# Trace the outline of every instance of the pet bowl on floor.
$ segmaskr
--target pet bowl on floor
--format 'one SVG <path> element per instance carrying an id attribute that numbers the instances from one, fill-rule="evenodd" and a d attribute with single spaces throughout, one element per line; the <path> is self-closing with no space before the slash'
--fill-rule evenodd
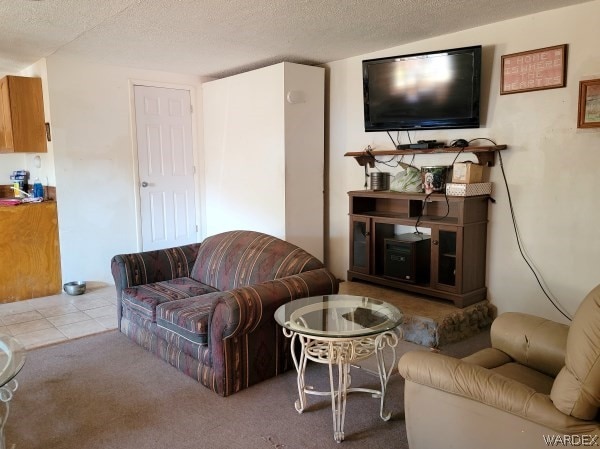
<path id="1" fill-rule="evenodd" d="M 64 290 L 67 294 L 75 296 L 75 295 L 79 295 L 83 294 L 86 290 L 86 282 L 84 281 L 72 281 L 74 282 L 69 282 L 63 285 Z"/>

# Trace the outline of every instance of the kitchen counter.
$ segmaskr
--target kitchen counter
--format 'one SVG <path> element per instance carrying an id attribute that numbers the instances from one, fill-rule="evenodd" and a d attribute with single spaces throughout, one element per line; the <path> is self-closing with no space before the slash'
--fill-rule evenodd
<path id="1" fill-rule="evenodd" d="M 45 201 L 40 203 L 30 203 L 13 206 L 0 207 L 0 303 L 6 303 L 56 294 L 61 291 L 61 280 L 60 253 L 58 235 L 58 223 L 56 201 Z"/>

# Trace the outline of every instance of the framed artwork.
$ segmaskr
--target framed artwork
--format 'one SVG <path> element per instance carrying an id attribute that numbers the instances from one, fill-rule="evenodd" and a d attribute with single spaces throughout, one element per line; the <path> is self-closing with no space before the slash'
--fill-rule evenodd
<path id="1" fill-rule="evenodd" d="M 501 56 L 501 80 L 500 91 L 501 95 L 523 92 L 556 88 L 566 87 L 567 44 L 560 45 Z"/>
<path id="2" fill-rule="evenodd" d="M 588 80 L 580 81 L 579 90 L 579 99 L 578 128 L 587 128 L 600 127 L 600 79 L 594 79 L 592 80 Z"/>

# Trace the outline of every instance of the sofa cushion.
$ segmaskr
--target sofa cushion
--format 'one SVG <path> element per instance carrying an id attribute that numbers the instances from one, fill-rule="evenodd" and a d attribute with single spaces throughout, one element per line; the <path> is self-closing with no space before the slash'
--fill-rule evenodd
<path id="1" fill-rule="evenodd" d="M 302 249 L 290 243 L 268 235 L 252 231 L 232 231 L 209 237 L 202 242 L 196 261 L 190 273 L 191 277 L 220 291 L 227 291 L 232 289 L 256 284 L 323 267 L 321 262 Z"/>
<path id="2" fill-rule="evenodd" d="M 223 293 L 219 292 L 213 292 L 197 297 L 189 298 L 160 304 L 156 309 L 156 319 L 157 325 L 173 332 L 195 343 L 204 344 L 208 343 L 208 322 L 212 304 Z"/>
<path id="3" fill-rule="evenodd" d="M 206 294 L 215 291 L 215 289 L 188 277 L 183 277 L 167 281 L 164 281 L 127 288 L 123 290 L 122 300 L 124 307 L 128 307 L 153 322 L 156 322 L 156 307 L 160 304 Z"/>

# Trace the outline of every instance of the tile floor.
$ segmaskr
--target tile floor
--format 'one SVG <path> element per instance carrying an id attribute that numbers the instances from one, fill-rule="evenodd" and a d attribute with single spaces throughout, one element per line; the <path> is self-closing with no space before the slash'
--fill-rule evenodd
<path id="1" fill-rule="evenodd" d="M 106 331 L 117 328 L 116 295 L 115 287 L 111 285 L 94 287 L 89 286 L 85 294 L 77 296 L 70 296 L 65 293 L 46 297 L 9 303 L 0 304 L 0 333 L 11 335 L 18 339 L 27 349 L 39 347 Z"/>

